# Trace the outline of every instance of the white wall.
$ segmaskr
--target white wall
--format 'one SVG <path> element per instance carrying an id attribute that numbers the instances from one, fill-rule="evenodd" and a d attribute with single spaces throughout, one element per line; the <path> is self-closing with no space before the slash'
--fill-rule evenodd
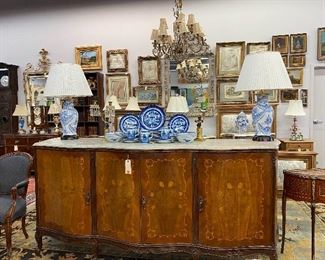
<path id="1" fill-rule="evenodd" d="M 166 17 L 171 27 L 174 19 L 172 11 L 174 0 L 164 1 L 143 0 L 131 1 L 89 1 L 80 5 L 59 6 L 48 1 L 48 6 L 43 4 L 40 8 L 33 6 L 21 6 L 17 8 L 12 7 L 9 11 L 2 9 L 0 13 L 0 61 L 19 65 L 19 104 L 24 102 L 22 74 L 27 63 L 37 64 L 39 58 L 38 53 L 41 48 L 47 49 L 52 63 L 59 61 L 68 62 L 74 62 L 74 46 L 81 46 L 99 44 L 103 46 L 103 73 L 106 73 L 106 49 L 126 48 L 129 52 L 129 71 L 131 75 L 132 86 L 136 86 L 138 81 L 137 66 L 137 57 L 151 55 L 151 47 L 150 36 L 152 28 L 158 27 L 160 17 Z M 310 88 L 310 64 L 316 64 L 316 36 L 317 28 L 325 26 L 325 0 L 184 0 L 183 9 L 186 14 L 194 13 L 204 29 L 209 43 L 214 51 L 216 42 L 237 41 L 255 42 L 262 41 L 271 41 L 272 35 L 307 32 L 308 36 L 308 49 L 304 74 L 304 88 Z M 286 109 L 287 104 L 280 104 L 278 108 L 278 137 L 288 137 L 292 118 L 283 116 Z M 300 119 L 300 125 L 306 137 L 309 135 L 310 105 L 306 110 L 307 116 Z M 215 118 L 208 118 L 204 124 L 205 134 L 210 135 L 215 134 Z"/>

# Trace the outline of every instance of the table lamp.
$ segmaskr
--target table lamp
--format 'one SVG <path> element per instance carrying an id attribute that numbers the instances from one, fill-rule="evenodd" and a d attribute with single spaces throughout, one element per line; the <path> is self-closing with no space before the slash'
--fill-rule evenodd
<path id="1" fill-rule="evenodd" d="M 49 72 L 44 91 L 44 97 L 57 97 L 63 99 L 63 107 L 60 115 L 62 130 L 61 140 L 72 140 L 78 138 L 77 134 L 78 118 L 78 111 L 74 108 L 73 101 L 73 97 L 85 97 L 93 95 L 90 88 L 86 78 L 80 65 L 67 63 L 59 63 L 52 66 Z"/>
<path id="2" fill-rule="evenodd" d="M 252 113 L 253 125 L 255 129 L 255 135 L 253 138 L 254 141 L 269 141 L 273 140 L 271 133 L 273 118 L 273 109 L 268 102 L 268 97 L 264 90 L 283 89 L 287 89 L 292 88 L 292 84 L 282 58 L 279 52 L 266 51 L 257 53 L 248 54 L 245 59 L 234 91 L 257 91 L 257 102 L 255 107 L 253 108 Z"/>
<path id="3" fill-rule="evenodd" d="M 302 100 L 291 100 L 290 99 L 289 104 L 287 111 L 286 110 L 285 115 L 289 116 L 293 116 L 293 124 L 291 128 L 291 135 L 290 140 L 299 141 L 303 141 L 303 135 L 300 133 L 298 133 L 297 116 L 304 116 L 305 114 L 303 107 Z"/>
<path id="4" fill-rule="evenodd" d="M 129 112 L 136 111 L 141 111 L 141 110 L 139 106 L 137 97 L 130 97 L 126 108 L 125 107 L 125 111 L 131 111 Z"/>
<path id="5" fill-rule="evenodd" d="M 60 122 L 60 119 L 59 114 L 61 113 L 62 109 L 60 105 L 56 103 L 52 103 L 49 108 L 48 113 L 49 115 L 53 115 L 53 121 L 55 125 L 54 132 L 54 133 L 59 134 L 60 132 L 60 130 L 58 126 Z"/>
<path id="6" fill-rule="evenodd" d="M 13 113 L 12 116 L 17 116 L 20 118 L 18 119 L 19 125 L 19 129 L 18 133 L 20 134 L 24 134 L 27 132 L 23 129 L 24 127 L 25 121 L 24 117 L 28 116 L 29 114 L 28 110 L 27 109 L 26 105 L 19 105 L 17 104 Z"/>
<path id="7" fill-rule="evenodd" d="M 176 96 L 171 96 L 169 99 L 169 101 L 166 110 L 167 113 L 185 113 L 189 112 L 189 109 L 186 98 L 183 96 L 178 95 Z"/>
<path id="8" fill-rule="evenodd" d="M 121 106 L 119 104 L 116 96 L 114 95 L 110 95 L 112 96 L 106 96 L 105 101 L 105 105 L 103 109 L 104 113 L 105 132 L 109 132 L 110 133 L 115 132 L 115 111 L 117 110 L 121 110 Z"/>

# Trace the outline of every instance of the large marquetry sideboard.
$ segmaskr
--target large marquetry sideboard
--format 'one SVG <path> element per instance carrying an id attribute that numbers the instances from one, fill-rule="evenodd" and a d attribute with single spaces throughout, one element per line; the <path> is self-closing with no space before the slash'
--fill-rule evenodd
<path id="1" fill-rule="evenodd" d="M 255 142 L 246 139 L 242 140 L 223 139 L 185 144 L 178 143 L 164 144 L 147 144 L 109 143 L 103 138 L 83 138 L 76 140 L 62 140 L 55 138 L 34 144 L 37 171 L 36 178 L 37 215 L 36 238 L 39 248 L 42 249 L 42 236 L 49 236 L 79 243 L 84 242 L 93 246 L 95 252 L 100 253 L 101 245 L 114 246 L 127 254 L 131 252 L 143 256 L 166 254 L 177 254 L 235 256 L 260 254 L 267 255 L 272 259 L 277 259 L 276 245 L 277 241 L 276 224 L 276 164 L 279 141 Z M 127 159 L 131 162 L 131 174 L 127 174 L 128 166 Z"/>

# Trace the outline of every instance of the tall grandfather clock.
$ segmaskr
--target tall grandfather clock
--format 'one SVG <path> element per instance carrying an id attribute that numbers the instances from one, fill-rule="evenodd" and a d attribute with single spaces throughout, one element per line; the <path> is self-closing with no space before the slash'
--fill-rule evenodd
<path id="1" fill-rule="evenodd" d="M 14 65 L 7 64 L 0 62 L 0 154 L 4 154 L 4 143 L 3 134 L 10 133 L 18 133 L 18 121 L 17 117 L 13 117 L 12 115 L 14 111 L 16 105 L 18 101 L 17 96 L 18 87 L 17 72 L 18 66 Z"/>

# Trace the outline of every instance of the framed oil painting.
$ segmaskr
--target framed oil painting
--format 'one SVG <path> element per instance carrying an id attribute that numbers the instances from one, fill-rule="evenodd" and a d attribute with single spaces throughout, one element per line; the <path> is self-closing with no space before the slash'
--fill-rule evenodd
<path id="1" fill-rule="evenodd" d="M 273 90 L 264 90 L 262 91 L 268 94 L 268 102 L 271 103 L 275 104 L 279 103 L 279 91 L 275 89 Z M 257 96 L 255 92 L 253 92 L 253 103 L 256 103 L 257 101 Z"/>
<path id="2" fill-rule="evenodd" d="M 128 73 L 116 73 L 114 74 L 106 74 L 106 79 L 107 95 L 115 95 L 117 98 L 119 104 L 122 105 L 127 105 L 129 98 L 131 95 L 130 74 Z"/>
<path id="3" fill-rule="evenodd" d="M 216 73 L 218 77 L 234 77 L 239 76 L 239 75 L 242 65 L 244 59 L 245 51 L 245 41 L 240 41 L 242 42 L 228 42 L 216 43 Z"/>
<path id="4" fill-rule="evenodd" d="M 247 43 L 247 47 L 246 48 L 247 54 L 255 53 L 259 52 L 270 51 L 271 47 L 271 43 L 269 42 L 257 42 L 255 43 Z"/>
<path id="5" fill-rule="evenodd" d="M 318 28 L 317 33 L 317 60 L 321 61 L 325 60 L 325 27 L 321 28 Z"/>
<path id="6" fill-rule="evenodd" d="M 305 65 L 305 61 L 306 57 L 305 54 L 300 54 L 302 55 L 290 55 L 289 58 L 289 67 L 304 67 Z"/>
<path id="7" fill-rule="evenodd" d="M 307 33 L 299 33 L 297 34 L 291 34 L 290 37 L 290 53 L 303 53 L 307 52 Z"/>
<path id="8" fill-rule="evenodd" d="M 281 102 L 287 103 L 288 102 L 290 101 L 288 100 L 294 100 L 298 99 L 298 89 L 289 89 L 285 90 L 281 90 Z"/>
<path id="9" fill-rule="evenodd" d="M 300 89 L 300 98 L 302 101 L 303 107 L 307 107 L 308 105 L 308 90 L 306 89 Z"/>
<path id="10" fill-rule="evenodd" d="M 159 84 L 161 83 L 160 76 L 160 62 L 159 58 L 151 56 L 143 57 L 139 56 L 138 59 L 138 67 L 139 85 L 152 84 Z"/>
<path id="11" fill-rule="evenodd" d="M 243 103 L 241 104 L 251 103 L 251 101 L 250 96 L 251 98 L 250 92 L 247 91 L 243 92 L 236 92 L 235 89 L 236 84 L 238 79 L 236 78 L 233 78 L 229 79 L 217 80 L 217 103 L 220 104 L 230 104 Z"/>
<path id="12" fill-rule="evenodd" d="M 288 68 L 287 70 L 293 87 L 298 87 L 303 85 L 303 68 Z"/>
<path id="13" fill-rule="evenodd" d="M 161 105 L 162 97 L 162 86 L 158 85 L 156 86 L 137 86 L 133 88 L 133 92 L 136 97 L 137 97 L 139 105 L 142 106 L 140 105 L 156 104 Z"/>
<path id="14" fill-rule="evenodd" d="M 81 66 L 83 70 L 101 70 L 102 68 L 102 46 L 88 46 L 86 47 L 76 47 L 75 50 L 75 62 Z"/>
<path id="15" fill-rule="evenodd" d="M 127 72 L 128 70 L 128 50 L 126 49 L 118 49 L 116 50 L 109 50 L 106 52 L 107 64 L 107 72 Z"/>
<path id="16" fill-rule="evenodd" d="M 274 35 L 276 36 L 272 36 L 272 49 L 273 51 L 277 51 L 281 53 L 282 54 L 288 54 L 289 48 L 289 35 Z"/>

